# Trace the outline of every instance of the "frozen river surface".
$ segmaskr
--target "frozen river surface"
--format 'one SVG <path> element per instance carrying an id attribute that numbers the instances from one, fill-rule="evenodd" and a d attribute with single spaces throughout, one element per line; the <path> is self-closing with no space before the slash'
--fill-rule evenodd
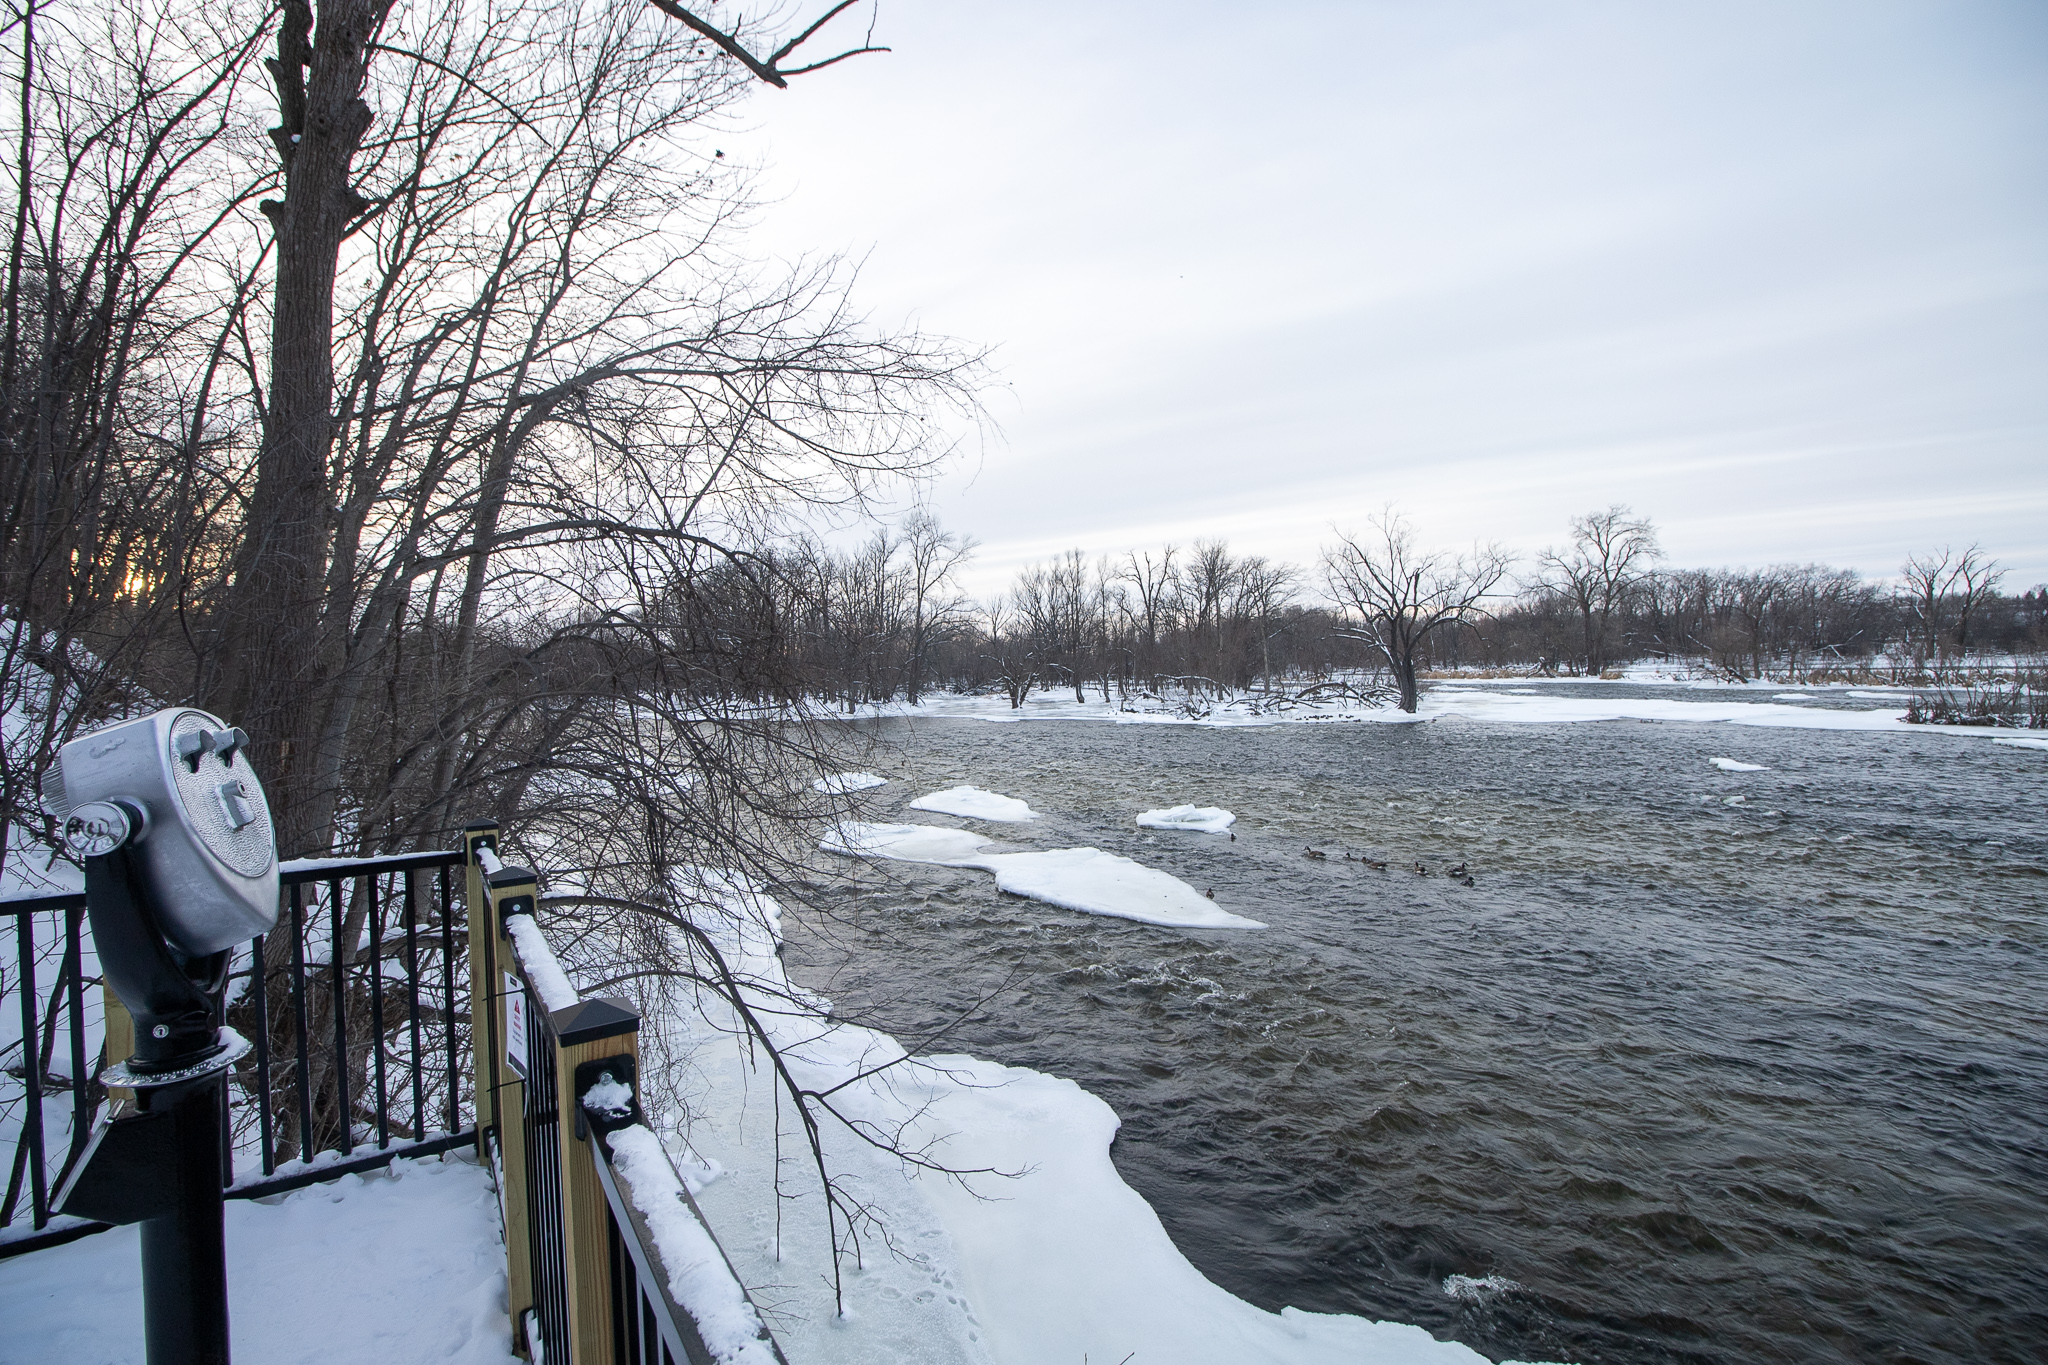
<path id="1" fill-rule="evenodd" d="M 2048 813 L 2048 754 L 1953 736 L 1630 721 L 1525 725 L 1452 718 L 1425 725 L 1329 724 L 1247 729 L 929 720 L 874 721 L 863 763 L 892 781 L 855 799 L 864 819 L 961 824 L 1019 851 L 1090 845 L 1169 871 L 1269 929 L 1188 932 L 1084 915 L 1005 895 L 980 871 L 890 863 L 860 868 L 853 909 L 791 934 L 793 973 L 909 1044 L 981 1000 L 935 1047 L 1073 1077 L 1122 1116 L 1116 1164 L 1209 1278 L 1254 1303 L 1411 1321 L 1501 1358 L 1613 1361 L 2036 1361 L 2048 1337 Z M 904 809 L 918 794 L 962 783 L 1027 800 L 1038 821 L 998 827 Z M 1236 837 L 1138 829 L 1136 812 L 1187 803 L 1233 809 Z"/>

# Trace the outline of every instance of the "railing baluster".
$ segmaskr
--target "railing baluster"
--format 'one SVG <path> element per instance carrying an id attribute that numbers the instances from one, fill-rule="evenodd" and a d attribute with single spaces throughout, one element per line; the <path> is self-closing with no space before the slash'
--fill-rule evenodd
<path id="1" fill-rule="evenodd" d="M 67 970 L 69 983 L 68 1000 L 70 1023 L 70 1063 L 73 1104 L 71 1134 L 66 1163 L 67 1167 L 78 1158 L 89 1136 L 92 1117 L 92 1107 L 88 1097 L 89 1086 L 86 1074 L 82 974 L 82 928 L 85 911 L 81 905 L 70 910 L 65 914 Z"/>
<path id="2" fill-rule="evenodd" d="M 454 943 L 452 919 L 452 899 L 449 868 L 444 863 L 439 874 L 442 944 L 443 1009 L 448 1089 L 448 1121 L 446 1131 L 451 1134 L 461 1131 L 459 1090 L 460 1074 L 458 1059 L 459 1053 L 456 1019 L 454 973 Z"/>
<path id="3" fill-rule="evenodd" d="M 309 1026 L 306 996 L 306 962 L 305 955 L 303 886 L 295 883 L 291 889 L 292 952 L 293 964 L 292 990 L 296 1028 L 295 1040 L 300 1120 L 298 1159 L 309 1163 L 314 1156 L 312 1104 L 309 1051 Z"/>
<path id="4" fill-rule="evenodd" d="M 349 1061 L 347 1043 L 345 957 L 342 945 L 343 923 L 343 902 L 340 878 L 331 878 L 328 884 L 331 931 L 330 952 L 332 1007 L 334 1030 L 334 1072 L 340 1148 L 345 1154 L 352 1153 L 354 1144 L 352 1108 L 348 1082 Z"/>
<path id="5" fill-rule="evenodd" d="M 422 987 L 419 970 L 414 874 L 408 871 L 403 873 L 403 919 L 405 928 L 409 1040 L 409 1062 L 414 1140 L 422 1140 L 428 1130 L 423 1103 L 423 1078 L 424 1062 L 421 1056 L 420 998 Z"/>
<path id="6" fill-rule="evenodd" d="M 254 1042 L 257 1077 L 255 1096 L 258 1112 L 259 1143 L 262 1171 L 266 1177 L 275 1173 L 275 1161 L 269 1055 L 269 1024 L 267 986 L 266 936 L 258 935 L 251 944 L 251 997 L 256 1018 Z"/>
<path id="7" fill-rule="evenodd" d="M 48 1221 L 40 1057 L 35 979 L 33 913 L 24 913 L 16 916 L 21 998 L 23 1069 L 26 1089 L 22 1139 L 27 1143 L 27 1161 L 33 1228 L 42 1229 Z M 18 1177 L 11 1177 L 6 1212 L 11 1218 L 13 1201 L 19 1189 Z M 18 1173 L 22 1158 L 18 1148 L 16 1166 Z"/>
<path id="8" fill-rule="evenodd" d="M 374 875 L 365 878 L 370 939 L 372 1049 L 377 1129 L 377 1145 L 380 1150 L 389 1146 L 388 1096 L 385 1060 L 385 1039 L 383 1019 L 381 905 L 379 894 L 380 879 Z"/>

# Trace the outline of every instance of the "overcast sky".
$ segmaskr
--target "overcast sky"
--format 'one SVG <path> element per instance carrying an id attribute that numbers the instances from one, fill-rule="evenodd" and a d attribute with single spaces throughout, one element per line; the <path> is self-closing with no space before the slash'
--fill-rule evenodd
<path id="1" fill-rule="evenodd" d="M 895 48 L 756 95 L 727 156 L 761 167 L 760 251 L 864 256 L 858 299 L 880 325 L 913 324 L 991 348 L 998 385 L 986 397 L 999 432 L 929 490 L 940 518 L 983 542 L 971 587 L 998 589 L 1022 562 L 1078 546 L 1092 553 L 1205 537 L 1296 561 L 1391 501 L 1436 545 L 1495 539 L 1526 552 L 1563 538 L 1570 515 L 1619 501 L 1656 520 L 1674 563 L 1723 565 L 1816 559 L 1887 575 L 1913 549 L 1981 541 L 2012 568 L 2011 588 L 2048 580 L 2048 3 L 1963 0 L 1725 3 L 1432 0 L 1287 5 L 881 0 L 874 38 Z"/>

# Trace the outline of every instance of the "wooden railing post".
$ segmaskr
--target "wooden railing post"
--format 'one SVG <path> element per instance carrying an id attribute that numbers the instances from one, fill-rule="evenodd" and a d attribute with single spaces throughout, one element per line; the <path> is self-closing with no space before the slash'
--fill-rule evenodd
<path id="1" fill-rule="evenodd" d="M 493 1002 L 497 993 L 492 942 L 494 917 L 490 910 L 484 870 L 477 856 L 479 848 L 496 853 L 499 832 L 496 823 L 469 824 L 464 831 L 469 968 L 471 992 L 473 1072 L 479 1158 L 489 1161 L 488 1138 L 496 1120 L 495 1089 L 497 1069 Z"/>
<path id="2" fill-rule="evenodd" d="M 509 1013 L 525 1009 L 524 971 L 509 939 L 506 921 L 511 914 L 532 914 L 537 892 L 535 873 L 523 867 L 505 867 L 484 879 L 490 895 L 490 937 L 494 970 L 490 996 L 494 1004 L 495 1050 L 497 1137 L 508 1272 L 508 1307 L 514 1324 L 514 1342 L 530 1359 L 536 1356 L 526 1332 L 528 1311 L 536 1305 L 528 1186 L 526 1050 L 523 1041 L 530 1022 L 515 1031 Z"/>
<path id="3" fill-rule="evenodd" d="M 588 1064 L 621 1057 L 629 1059 L 628 1074 L 637 1077 L 638 1012 L 622 1000 L 592 999 L 552 1012 L 549 1017 L 558 1042 L 557 1071 L 560 1099 L 561 1173 L 572 1365 L 615 1365 L 609 1209 L 596 1162 L 601 1159 L 580 1105 L 578 1069 L 585 1069 L 584 1082 L 591 1080 Z"/>
<path id="4" fill-rule="evenodd" d="M 110 982 L 103 981 L 102 989 L 104 1016 L 104 1056 L 108 1067 L 126 1061 L 135 1051 L 133 1019 L 125 1005 L 116 995 Z M 134 1102 L 134 1092 L 131 1088 L 108 1086 L 107 1091 L 109 1106 Z"/>

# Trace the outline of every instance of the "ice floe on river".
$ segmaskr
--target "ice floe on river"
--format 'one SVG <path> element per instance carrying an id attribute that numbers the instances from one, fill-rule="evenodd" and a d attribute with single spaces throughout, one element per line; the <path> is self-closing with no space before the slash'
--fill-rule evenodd
<path id="1" fill-rule="evenodd" d="M 991 840 L 965 830 L 930 825 L 841 822 L 820 842 L 824 850 L 854 856 L 874 856 L 906 861 L 952 864 L 975 857 Z"/>
<path id="2" fill-rule="evenodd" d="M 968 863 L 993 871 L 1001 890 L 1077 911 L 1174 927 L 1197 928 L 1265 928 L 1262 922 L 1231 914 L 1176 877 L 1119 855 L 1085 847 L 1022 853 L 981 855 Z"/>
<path id="3" fill-rule="evenodd" d="M 987 821 L 1016 823 L 1034 820 L 1038 817 L 1025 801 L 986 791 L 972 786 L 963 785 L 925 795 L 911 802 L 909 808 Z"/>
<path id="4" fill-rule="evenodd" d="M 813 789 L 821 793 L 832 795 L 844 795 L 885 785 L 888 780 L 873 774 L 861 772 L 847 772 L 820 777 L 812 783 Z"/>
<path id="5" fill-rule="evenodd" d="M 842 822 L 821 841 L 821 849 L 841 854 L 982 869 L 994 873 L 1000 890 L 1076 911 L 1179 928 L 1265 928 L 1262 922 L 1231 914 L 1179 878 L 1116 854 L 1089 847 L 1014 853 L 978 852 L 988 841 L 965 831 L 930 826 Z"/>
<path id="6" fill-rule="evenodd" d="M 1225 833 L 1236 818 L 1232 812 L 1221 808 L 1185 804 L 1169 808 L 1142 812 L 1136 816 L 1136 823 L 1142 827 L 1210 833 Z"/>

